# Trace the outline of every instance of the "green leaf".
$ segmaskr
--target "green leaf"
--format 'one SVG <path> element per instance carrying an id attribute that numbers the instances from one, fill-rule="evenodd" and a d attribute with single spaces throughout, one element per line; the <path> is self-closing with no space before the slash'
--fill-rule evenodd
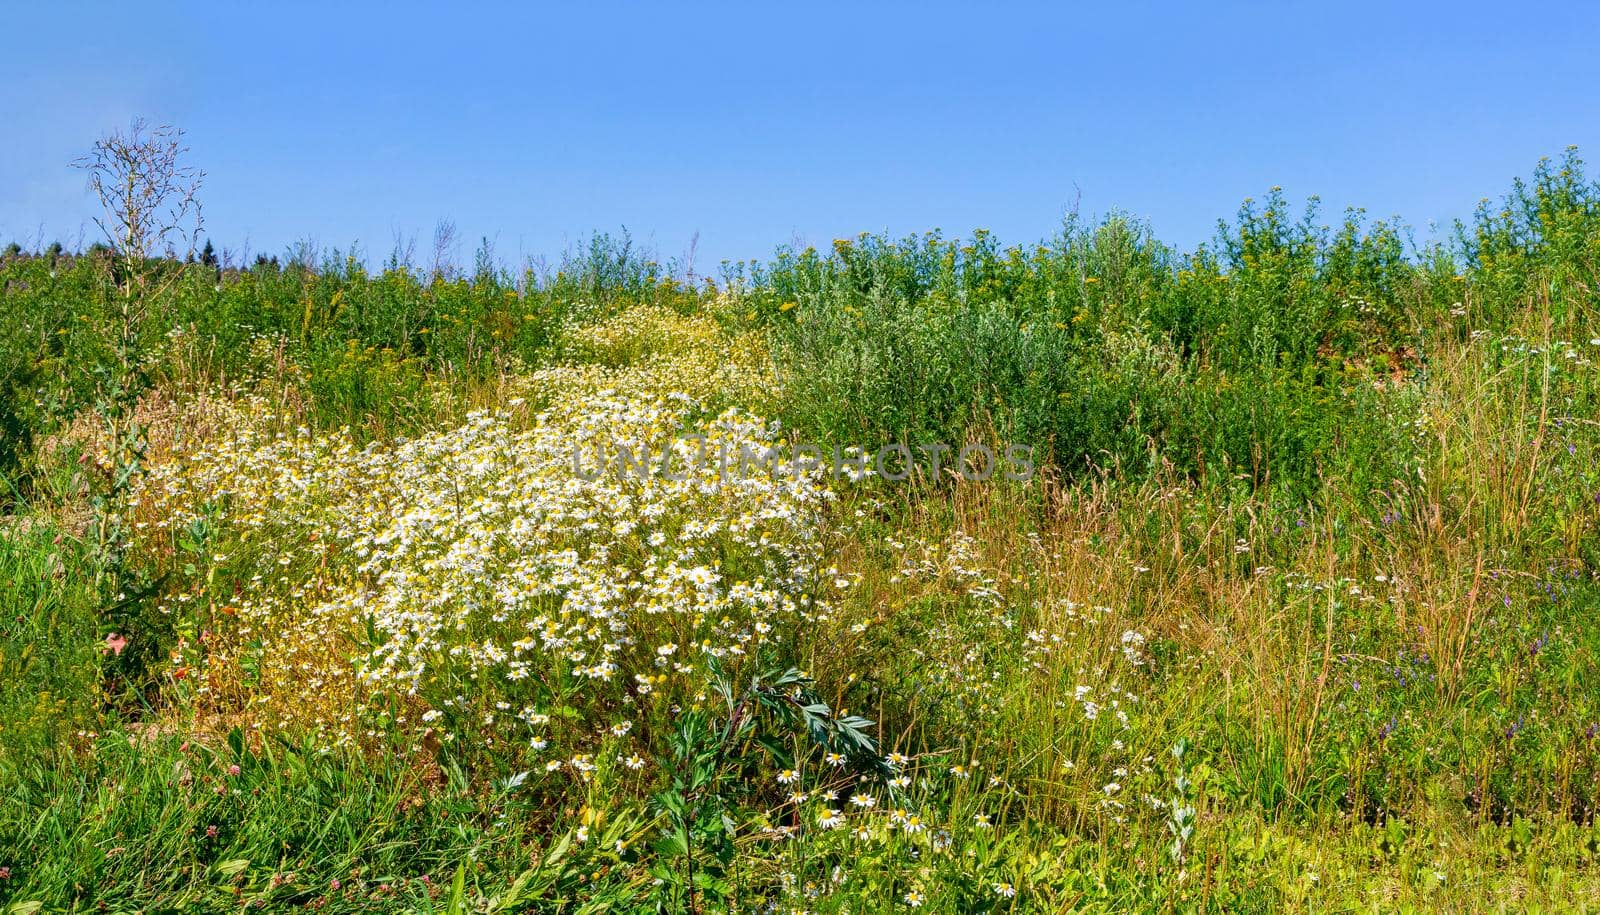
<path id="1" fill-rule="evenodd" d="M 467 915 L 467 905 L 465 887 L 465 863 L 458 864 L 452 884 L 451 892 L 446 911 L 450 915 Z"/>

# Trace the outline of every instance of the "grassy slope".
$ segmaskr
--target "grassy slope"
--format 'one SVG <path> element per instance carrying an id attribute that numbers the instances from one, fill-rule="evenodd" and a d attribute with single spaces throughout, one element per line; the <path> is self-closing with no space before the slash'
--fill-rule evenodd
<path id="1" fill-rule="evenodd" d="M 722 884 L 737 900 L 781 896 L 782 872 L 825 887 L 833 861 L 851 866 L 846 887 L 809 900 L 816 910 L 888 906 L 920 892 L 931 909 L 1568 909 L 1594 898 L 1596 781 L 1596 566 L 1600 233 L 1594 190 L 1568 160 L 1478 219 L 1458 253 L 1407 257 L 1386 228 L 1325 233 L 1287 219 L 1280 200 L 1244 213 L 1212 251 L 1181 258 L 1116 220 L 1035 250 L 869 238 L 782 256 L 728 296 L 680 286 L 614 246 L 523 295 L 498 276 L 423 281 L 398 270 L 371 277 L 348 265 L 188 279 L 140 338 L 155 358 L 137 380 L 179 403 L 203 391 L 265 392 L 287 419 L 376 441 L 448 426 L 532 367 L 568 358 L 634 363 L 650 353 L 572 349 L 562 328 L 649 301 L 767 339 L 786 384 L 773 407 L 800 434 L 826 442 L 963 440 L 972 433 L 1037 443 L 1051 461 L 1035 485 L 855 490 L 829 522 L 832 562 L 854 584 L 832 628 L 785 636 L 830 706 L 865 710 L 880 746 L 917 756 L 916 809 L 949 834 L 955 855 L 933 854 L 924 837 L 892 830 L 858 847 L 837 830 L 778 844 L 760 837 L 761 822 L 783 822 L 782 792 L 757 747 L 718 783 L 741 830 Z M 400 753 L 324 753 L 296 732 L 248 734 L 196 711 L 161 660 L 181 633 L 118 596 L 156 568 L 97 569 L 87 503 L 113 475 L 50 438 L 108 396 L 89 366 L 105 362 L 109 336 L 95 265 L 25 259 L 4 265 L 8 312 L 4 455 L 29 496 L 0 537 L 0 906 L 34 900 L 76 909 L 325 905 L 336 910 L 424 909 L 469 899 L 573 909 L 658 895 L 667 909 L 687 904 L 669 879 L 687 856 L 648 841 L 660 814 L 621 772 L 566 787 L 517 787 L 515 755 L 435 748 L 422 763 Z M 1194 810 L 1181 855 L 1171 851 L 1175 806 Z M 664 711 L 649 750 L 669 761 L 673 719 Z M 104 639 L 130 631 L 147 641 L 111 656 Z M 150 460 L 162 451 L 161 413 L 150 414 Z"/>

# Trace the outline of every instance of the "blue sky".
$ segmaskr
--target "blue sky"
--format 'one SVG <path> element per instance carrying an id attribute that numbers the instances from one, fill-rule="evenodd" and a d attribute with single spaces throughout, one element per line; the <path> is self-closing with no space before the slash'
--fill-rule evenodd
<path id="1" fill-rule="evenodd" d="M 765 257 L 783 242 L 820 243 L 862 231 L 993 230 L 1005 242 L 1047 237 L 1075 199 L 1086 216 L 1118 209 L 1148 220 L 1163 239 L 1192 247 L 1245 199 L 1280 184 L 1293 199 L 1320 194 L 1331 221 L 1347 204 L 1406 219 L 1425 238 L 1430 221 L 1448 222 L 1570 144 L 1600 156 L 1600 8 L 1577 4 L 1110 4 L 1021 6 L 976 4 L 586 4 L 429 7 L 331 1 L 318 4 L 176 4 L 163 13 L 33 3 L 4 13 L 0 61 L 0 239 L 94 239 L 82 176 L 66 166 L 98 136 L 137 115 L 186 127 L 195 163 L 206 170 L 207 234 L 232 251 L 279 253 L 300 238 L 385 258 L 398 238 L 416 236 L 419 259 L 430 258 L 432 229 L 442 217 L 457 223 L 464 262 L 484 235 L 506 262 L 557 255 L 593 231 L 626 229 L 665 258 L 682 256 L 697 232 L 700 270 L 726 258 Z"/>

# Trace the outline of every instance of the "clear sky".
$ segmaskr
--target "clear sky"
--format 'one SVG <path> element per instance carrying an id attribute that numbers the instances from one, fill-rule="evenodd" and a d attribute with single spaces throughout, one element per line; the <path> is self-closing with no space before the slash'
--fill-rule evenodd
<path id="1" fill-rule="evenodd" d="M 394 3 L 213 3 L 95 7 L 15 3 L 0 18 L 0 240 L 94 240 L 82 175 L 67 167 L 97 136 L 137 115 L 187 128 L 194 163 L 205 169 L 208 234 L 233 252 L 278 253 L 300 238 L 385 258 L 398 237 L 416 236 L 419 257 L 430 257 L 433 226 L 448 217 L 464 239 L 460 260 L 486 235 L 506 261 L 555 256 L 593 231 L 626 229 L 665 258 L 683 255 L 696 233 L 701 271 L 726 258 L 764 257 L 786 241 L 817 243 L 863 231 L 966 233 L 985 226 L 1009 243 L 1047 237 L 1075 199 L 1086 216 L 1118 209 L 1148 220 L 1159 236 L 1187 247 L 1203 239 L 1246 198 L 1280 184 L 1293 199 L 1319 193 L 1332 220 L 1347 204 L 1402 217 L 1426 237 L 1430 221 L 1448 222 L 1570 144 L 1600 158 L 1600 7 L 1581 3 L 1403 4 L 983 4 L 660 3 L 410 7 Z"/>

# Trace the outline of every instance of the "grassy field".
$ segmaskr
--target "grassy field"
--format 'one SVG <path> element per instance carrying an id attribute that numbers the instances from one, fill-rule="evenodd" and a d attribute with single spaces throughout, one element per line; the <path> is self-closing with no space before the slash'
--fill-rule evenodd
<path id="1" fill-rule="evenodd" d="M 1407 229 L 1349 213 L 1334 227 L 1273 191 L 1219 226 L 1214 243 L 1182 253 L 1126 217 L 1076 223 L 1039 245 L 1005 248 L 988 235 L 851 238 L 694 278 L 601 235 L 550 272 L 509 273 L 486 250 L 469 271 L 310 252 L 244 266 L 11 248 L 0 268 L 0 911 L 660 912 L 1577 911 L 1600 899 L 1600 577 L 1600 190 L 1568 150 L 1440 243 L 1418 248 Z M 917 473 L 836 473 L 797 461 L 793 445 L 878 451 L 898 441 L 917 458 Z M 1033 475 L 952 473 L 967 445 L 1028 446 Z M 732 476 L 696 453 L 767 453 L 784 457 Z"/>

